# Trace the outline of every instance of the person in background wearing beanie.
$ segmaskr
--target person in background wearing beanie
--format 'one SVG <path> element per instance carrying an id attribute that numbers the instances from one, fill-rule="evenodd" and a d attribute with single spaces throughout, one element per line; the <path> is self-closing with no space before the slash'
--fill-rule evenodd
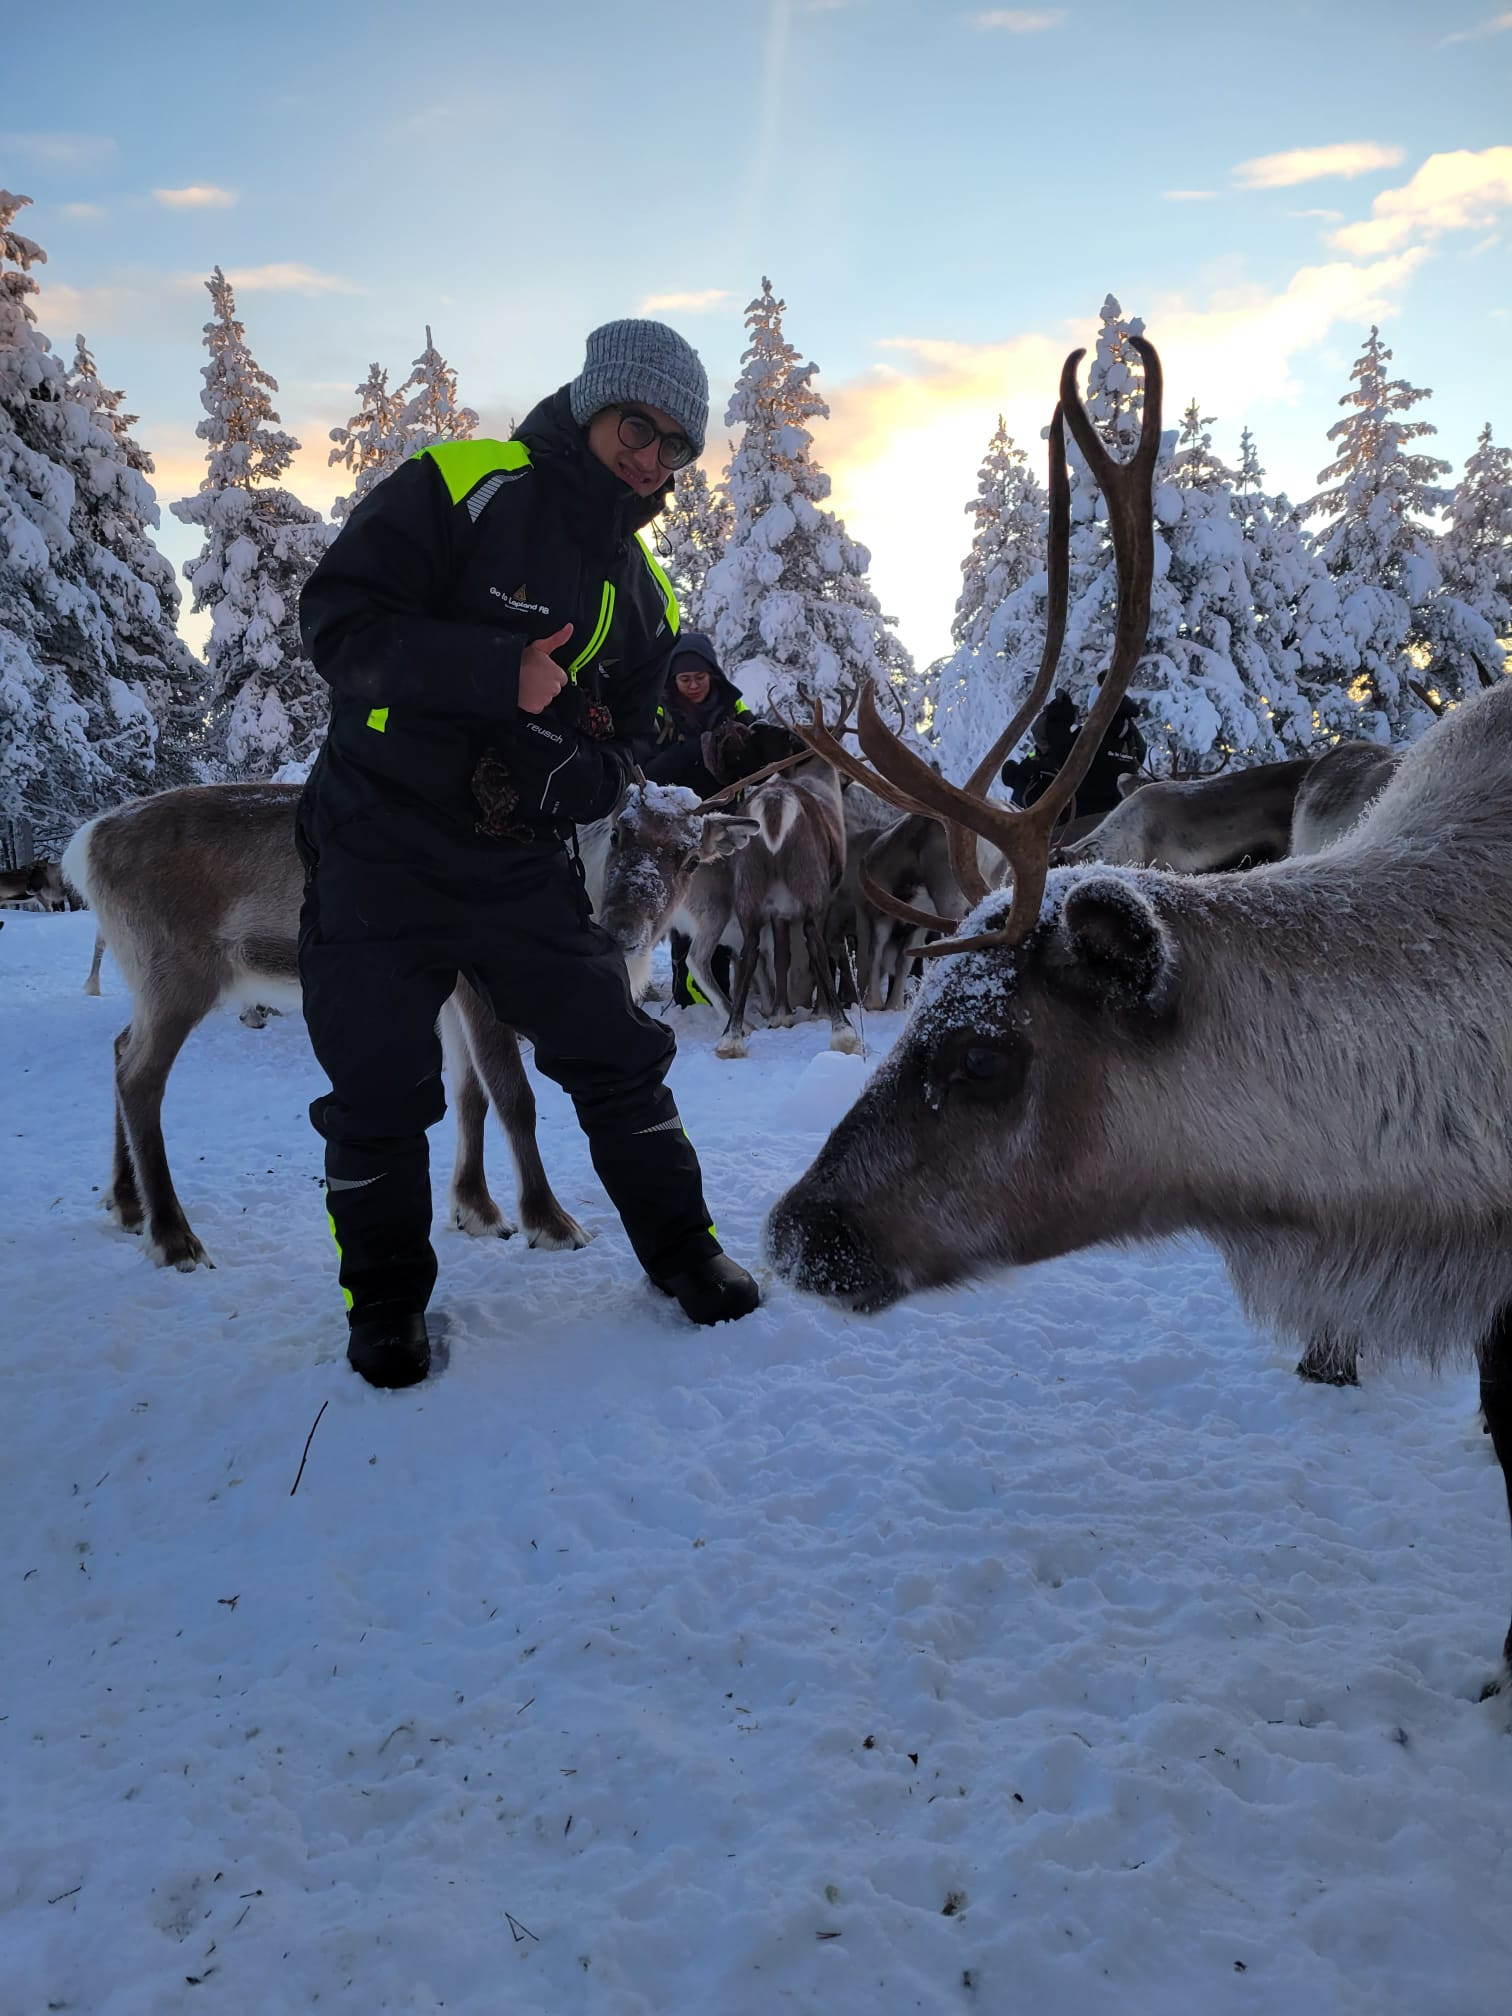
<path id="1" fill-rule="evenodd" d="M 645 773 L 652 781 L 688 786 L 701 797 L 712 796 L 720 784 L 707 762 L 705 737 L 723 728 L 726 723 L 749 715 L 739 691 L 720 668 L 710 637 L 700 632 L 681 632 L 672 646 L 665 673 L 665 690 L 658 712 L 659 746 L 643 765 Z"/>
<path id="2" fill-rule="evenodd" d="M 304 588 L 299 611 L 305 650 L 332 690 L 331 726 L 300 803 L 297 841 L 306 872 L 299 955 L 307 1028 L 332 1090 L 312 1103 L 311 1120 L 324 1139 L 327 1202 L 348 1313 L 348 1359 L 374 1386 L 411 1386 L 430 1369 L 425 1310 L 435 1279 L 426 1131 L 444 1112 L 437 1017 L 460 972 L 534 1048 L 537 1065 L 571 1094 L 598 1173 L 648 1277 L 700 1324 L 742 1317 L 760 1301 L 756 1282 L 721 1251 L 703 1196 L 699 1166 L 664 1081 L 676 1046 L 668 1029 L 633 1006 L 620 950 L 593 920 L 569 843 L 577 825 L 609 814 L 655 741 L 667 654 L 679 626 L 675 596 L 637 534 L 662 509 L 674 472 L 702 452 L 707 418 L 707 377 L 693 348 L 664 324 L 632 318 L 593 331 L 580 375 L 535 407 L 509 441 L 448 441 L 412 457 L 358 504 Z"/>

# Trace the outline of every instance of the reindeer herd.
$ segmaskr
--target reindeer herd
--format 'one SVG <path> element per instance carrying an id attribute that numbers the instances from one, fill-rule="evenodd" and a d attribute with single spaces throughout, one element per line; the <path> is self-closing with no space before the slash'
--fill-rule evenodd
<path id="1" fill-rule="evenodd" d="M 855 730 L 813 719 L 761 729 L 716 797 L 638 784 L 613 817 L 580 836 L 589 893 L 643 997 L 656 944 L 681 933 L 691 979 L 725 1019 L 718 1054 L 744 1056 L 753 996 L 777 1026 L 815 1004 L 838 1049 L 858 1047 L 847 1009 L 900 1007 L 911 968 L 925 972 L 909 1021 L 871 1083 L 767 1224 L 771 1263 L 792 1285 L 857 1310 L 879 1310 L 916 1291 L 1103 1243 L 1195 1230 L 1213 1241 L 1254 1321 L 1300 1339 L 1308 1377 L 1353 1380 L 1356 1358 L 1477 1359 L 1485 1419 L 1512 1505 L 1512 1021 L 1512 683 L 1503 680 L 1438 721 L 1406 753 L 1350 742 L 1312 758 L 1190 780 L 1145 782 L 1090 831 L 1069 837 L 1076 789 L 1145 647 L 1154 559 L 1152 485 L 1160 428 L 1160 369 L 1154 347 L 1136 338 L 1145 368 L 1144 430 L 1132 459 L 1115 463 L 1084 414 L 1070 357 L 1050 434 L 1051 535 L 1046 649 L 1032 691 L 964 786 L 951 785 L 884 723 L 873 692 L 862 693 Z M 298 786 L 224 785 L 173 790 L 96 817 L 68 845 L 62 874 L 87 900 L 132 992 L 132 1020 L 116 1039 L 115 1154 L 107 1205 L 162 1264 L 187 1269 L 207 1259 L 175 1193 L 162 1137 L 162 1093 L 185 1037 L 217 1003 L 296 1001 L 301 872 L 293 844 Z M 1067 425 L 1108 504 L 1120 584 L 1115 653 L 1082 735 L 1052 787 L 1027 810 L 1001 803 L 988 788 L 1051 689 L 1065 628 L 1068 561 Z M 554 1198 L 535 1143 L 535 1107 L 516 1039 L 461 981 L 440 1019 L 458 1123 L 450 1210 L 463 1230 L 494 1237 L 513 1229 L 487 1189 L 483 1121 L 493 1104 L 516 1162 L 519 1216 L 531 1245 L 578 1246 L 587 1236 Z M 1510 1632 L 1489 1695 L 1512 1680 Z"/>

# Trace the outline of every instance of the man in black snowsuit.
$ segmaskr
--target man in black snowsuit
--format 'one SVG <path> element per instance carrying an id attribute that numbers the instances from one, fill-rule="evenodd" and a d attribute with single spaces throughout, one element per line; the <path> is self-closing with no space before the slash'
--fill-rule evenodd
<path id="1" fill-rule="evenodd" d="M 714 734 L 731 721 L 750 717 L 739 691 L 720 668 L 711 640 L 703 632 L 681 632 L 672 646 L 666 670 L 665 690 L 658 712 L 658 746 L 643 765 L 646 776 L 658 783 L 687 786 L 704 799 L 720 789 L 720 782 L 707 762 L 705 736 Z"/>
<path id="2" fill-rule="evenodd" d="M 348 1358 L 376 1386 L 413 1385 L 430 1367 L 424 1312 L 435 1278 L 426 1131 L 444 1112 L 437 1014 L 462 972 L 573 1098 L 596 1166 L 646 1274 L 698 1323 L 744 1316 L 760 1299 L 753 1279 L 721 1252 L 702 1193 L 699 1166 L 664 1081 L 675 1047 L 670 1031 L 633 1006 L 620 950 L 594 922 L 568 845 L 576 825 L 610 813 L 655 737 L 668 647 L 679 626 L 675 596 L 637 534 L 660 510 L 675 471 L 703 448 L 708 381 L 693 349 L 663 324 L 630 319 L 594 331 L 580 375 L 534 409 L 509 441 L 445 442 L 412 458 L 364 497 L 307 583 L 299 605 L 305 649 L 333 691 L 330 730 L 301 802 L 298 838 L 306 872 L 299 954 L 306 1022 L 332 1091 L 312 1104 L 310 1117 L 326 1143 L 327 1202 L 349 1317 Z"/>

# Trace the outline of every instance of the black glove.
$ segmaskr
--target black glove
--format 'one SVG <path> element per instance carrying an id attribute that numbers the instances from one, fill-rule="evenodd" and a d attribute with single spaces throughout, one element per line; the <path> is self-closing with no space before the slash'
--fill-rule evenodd
<path id="1" fill-rule="evenodd" d="M 627 780 L 623 765 L 602 745 L 613 735 L 612 718 L 602 704 L 590 702 L 571 686 L 539 715 L 519 715 L 502 744 L 486 750 L 472 778 L 472 788 L 483 813 L 479 830 L 494 836 L 539 837 L 541 827 L 556 822 L 587 823 L 607 815 L 618 801 Z"/>

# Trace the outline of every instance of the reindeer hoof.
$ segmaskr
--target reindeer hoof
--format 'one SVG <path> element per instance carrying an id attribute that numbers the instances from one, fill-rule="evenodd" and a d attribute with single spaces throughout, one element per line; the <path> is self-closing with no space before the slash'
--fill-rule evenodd
<path id="1" fill-rule="evenodd" d="M 527 1244 L 532 1250 L 557 1251 L 580 1250 L 589 1244 L 593 1235 L 563 1212 L 559 1218 L 528 1233 Z"/>
<path id="2" fill-rule="evenodd" d="M 451 1215 L 455 1228 L 473 1237 L 508 1239 L 517 1229 L 500 1211 L 490 1196 L 478 1202 L 454 1200 Z"/>
<path id="3" fill-rule="evenodd" d="M 213 1269 L 213 1264 L 199 1240 L 186 1226 L 182 1231 L 153 1240 L 149 1250 L 155 1265 L 187 1273 L 202 1265 Z"/>
<path id="4" fill-rule="evenodd" d="M 836 1029 L 831 1033 L 830 1050 L 848 1054 L 860 1054 L 862 1046 L 860 1038 L 854 1030 L 847 1025 Z"/>
<path id="5" fill-rule="evenodd" d="M 743 1036 L 726 1035 L 716 1044 L 714 1054 L 723 1059 L 744 1058 L 747 1054 L 747 1045 Z"/>

